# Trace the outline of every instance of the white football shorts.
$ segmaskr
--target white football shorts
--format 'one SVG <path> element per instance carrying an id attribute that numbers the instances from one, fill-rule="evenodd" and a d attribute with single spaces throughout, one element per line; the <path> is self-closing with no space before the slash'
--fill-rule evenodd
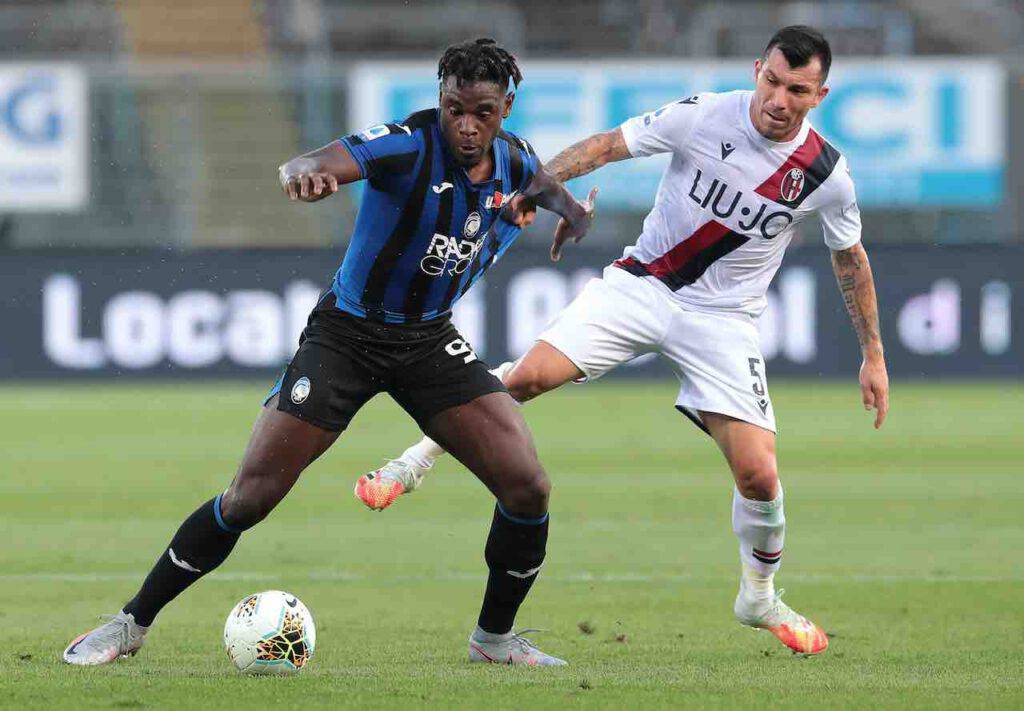
<path id="1" fill-rule="evenodd" d="M 614 266 L 607 266 L 602 278 L 591 279 L 573 302 L 556 317 L 538 339 L 551 345 L 568 357 L 589 380 L 598 378 L 614 368 L 644 354 L 656 352 L 671 363 L 681 384 L 675 407 L 703 427 L 698 411 L 720 413 L 776 432 L 776 423 L 768 392 L 763 358 L 760 351 L 757 327 L 748 317 L 685 309 L 658 286 Z"/>

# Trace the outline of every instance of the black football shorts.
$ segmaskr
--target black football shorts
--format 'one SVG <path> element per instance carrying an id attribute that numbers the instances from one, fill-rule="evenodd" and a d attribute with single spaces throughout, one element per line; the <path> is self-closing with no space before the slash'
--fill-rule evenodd
<path id="1" fill-rule="evenodd" d="M 374 322 L 343 312 L 336 307 L 334 294 L 328 291 L 315 307 L 301 336 L 299 348 L 266 399 L 265 404 L 278 394 L 277 409 L 329 431 L 343 431 L 358 410 L 377 393 L 386 392 L 423 427 L 431 417 L 449 408 L 464 404 L 489 393 L 506 391 L 501 382 L 476 355 L 447 317 L 411 324 L 389 324 Z"/>

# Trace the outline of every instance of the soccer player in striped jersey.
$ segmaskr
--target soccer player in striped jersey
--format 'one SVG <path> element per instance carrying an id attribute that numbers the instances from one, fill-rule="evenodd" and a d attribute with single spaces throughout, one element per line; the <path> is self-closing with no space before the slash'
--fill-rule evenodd
<path id="1" fill-rule="evenodd" d="M 840 288 L 861 344 L 860 384 L 864 407 L 876 411 L 874 426 L 881 427 L 888 409 L 888 384 L 871 269 L 861 241 L 861 224 L 852 180 L 844 157 L 812 127 L 806 115 L 826 97 L 831 51 L 825 38 L 813 28 L 794 26 L 778 30 L 754 65 L 754 90 L 690 96 L 625 122 L 621 127 L 592 136 L 558 154 L 547 166 L 559 180 L 569 180 L 612 162 L 662 153 L 672 154 L 639 239 L 559 315 L 524 357 L 499 369 L 512 396 L 523 402 L 574 380 L 596 378 L 641 354 L 658 353 L 672 363 L 681 384 L 675 407 L 713 437 L 726 458 L 734 478 L 732 526 L 739 539 L 741 578 L 734 611 L 741 624 L 769 630 L 795 652 L 823 652 L 829 642 L 821 629 L 782 602 L 773 585 L 781 561 L 785 522 L 775 449 L 775 423 L 755 323 L 766 304 L 765 294 L 798 222 L 815 215 L 821 224 Z M 359 479 L 355 493 L 369 506 L 379 508 L 415 487 L 443 449 L 427 438 L 381 469 Z"/>
<path id="2" fill-rule="evenodd" d="M 489 575 L 478 623 L 468 642 L 471 661 L 534 665 L 564 665 L 512 631 L 514 618 L 543 564 L 547 541 L 549 483 L 517 405 L 449 321 L 452 307 L 517 238 L 521 227 L 506 220 L 510 199 L 518 194 L 562 216 L 555 239 L 581 239 L 591 222 L 591 202 L 579 203 L 543 169 L 528 143 L 500 128 L 510 113 L 521 74 L 514 57 L 487 38 L 449 47 L 439 62 L 439 107 L 347 136 L 280 166 L 280 185 L 292 200 L 314 202 L 333 194 L 343 184 L 365 179 L 366 187 L 344 262 L 312 313 L 297 352 L 266 400 L 237 473 L 227 490 L 201 505 L 181 526 L 134 597 L 108 623 L 72 641 L 62 656 L 67 663 L 96 666 L 137 652 L 158 612 L 181 592 L 224 562 L 243 532 L 265 518 L 294 485 L 302 471 L 330 447 L 364 403 L 381 391 L 387 392 L 434 438 L 455 454 L 489 488 L 497 500 L 484 553 Z"/>

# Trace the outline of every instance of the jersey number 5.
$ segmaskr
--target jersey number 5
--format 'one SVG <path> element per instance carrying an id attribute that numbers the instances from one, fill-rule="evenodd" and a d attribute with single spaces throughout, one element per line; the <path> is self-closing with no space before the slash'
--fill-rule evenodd
<path id="1" fill-rule="evenodd" d="M 766 392 L 763 378 L 756 368 L 762 362 L 757 358 L 748 358 L 750 374 L 756 377 L 756 381 L 752 387 L 754 393 L 759 397 L 764 397 Z"/>

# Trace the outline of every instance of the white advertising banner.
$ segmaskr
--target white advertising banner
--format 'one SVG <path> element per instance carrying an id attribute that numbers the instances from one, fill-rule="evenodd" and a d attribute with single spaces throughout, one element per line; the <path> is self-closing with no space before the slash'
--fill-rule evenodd
<path id="1" fill-rule="evenodd" d="M 87 80 L 83 72 L 71 64 L 0 64 L 0 211 L 71 211 L 83 208 L 88 196 Z"/>

